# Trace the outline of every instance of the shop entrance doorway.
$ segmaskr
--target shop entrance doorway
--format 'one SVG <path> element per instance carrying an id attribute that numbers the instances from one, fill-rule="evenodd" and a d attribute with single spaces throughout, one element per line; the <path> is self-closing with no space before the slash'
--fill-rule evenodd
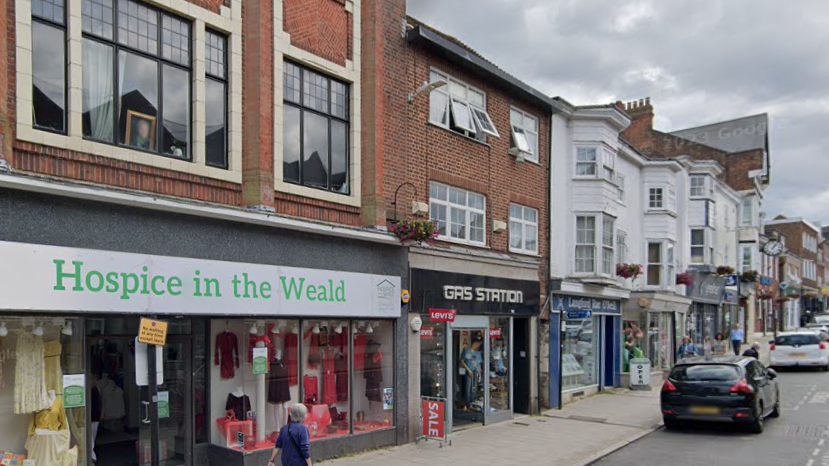
<path id="1" fill-rule="evenodd" d="M 485 348 L 486 342 L 484 338 L 487 329 L 481 328 L 471 328 L 467 329 L 452 329 L 452 359 L 455 363 L 455 369 L 453 373 L 453 431 L 476 424 L 482 425 L 485 419 L 486 395 Z"/>
<path id="2" fill-rule="evenodd" d="M 513 339 L 514 353 L 513 358 L 515 370 L 513 375 L 514 385 L 514 412 L 524 414 L 530 414 L 530 332 L 530 324 L 529 319 L 523 318 L 513 319 Z"/>
<path id="3" fill-rule="evenodd" d="M 192 345 L 190 336 L 168 335 L 166 345 L 160 348 L 137 343 L 138 318 L 134 319 L 119 319 L 118 325 L 90 325 L 87 337 L 87 357 L 90 362 L 87 384 L 91 426 L 88 437 L 91 459 L 99 466 L 175 466 L 192 464 L 192 432 L 193 428 L 192 399 Z M 151 358 L 155 359 L 155 372 L 151 370 Z"/>

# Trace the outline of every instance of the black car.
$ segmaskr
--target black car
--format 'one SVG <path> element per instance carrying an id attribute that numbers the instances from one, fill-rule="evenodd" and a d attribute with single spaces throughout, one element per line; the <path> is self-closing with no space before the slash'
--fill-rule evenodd
<path id="1" fill-rule="evenodd" d="M 778 385 L 776 372 L 765 367 L 754 358 L 739 356 L 727 356 L 723 357 L 683 359 L 674 366 L 663 385 L 661 393 L 661 408 L 666 429 L 676 429 L 685 421 L 708 421 L 745 424 L 751 432 L 760 433 L 764 430 L 764 417 L 778 417 L 781 411 Z"/>

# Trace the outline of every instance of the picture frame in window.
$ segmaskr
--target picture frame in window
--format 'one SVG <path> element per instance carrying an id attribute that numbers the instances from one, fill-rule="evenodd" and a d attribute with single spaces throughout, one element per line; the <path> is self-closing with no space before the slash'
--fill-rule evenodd
<path id="1" fill-rule="evenodd" d="M 499 134 L 488 113 L 484 110 L 480 108 L 470 105 L 470 109 L 472 114 L 476 121 L 478 126 L 483 133 L 490 135 L 497 138 L 500 138 Z"/>
<path id="2" fill-rule="evenodd" d="M 126 136 L 127 146 L 150 151 L 155 151 L 156 136 L 155 138 L 156 117 L 138 112 L 133 110 L 127 110 L 126 131 Z"/>

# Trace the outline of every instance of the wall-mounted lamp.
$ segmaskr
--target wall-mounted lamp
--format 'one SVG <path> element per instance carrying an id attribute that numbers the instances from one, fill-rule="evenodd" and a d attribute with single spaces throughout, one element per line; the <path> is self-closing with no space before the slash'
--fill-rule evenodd
<path id="1" fill-rule="evenodd" d="M 422 327 L 423 323 L 421 317 L 416 315 L 411 319 L 410 323 L 410 327 L 412 331 L 412 332 L 416 333 L 420 331 Z"/>
<path id="2" fill-rule="evenodd" d="M 435 81 L 430 82 L 424 81 L 423 85 L 414 92 L 409 94 L 407 100 L 410 103 L 412 103 L 414 99 L 420 95 L 425 93 L 429 93 L 438 88 L 445 86 L 447 83 L 447 81 L 440 79 Z"/>
<path id="3" fill-rule="evenodd" d="M 492 224 L 492 228 L 493 232 L 499 232 L 506 231 L 507 227 L 507 226 L 506 222 L 498 220 L 493 220 Z"/>

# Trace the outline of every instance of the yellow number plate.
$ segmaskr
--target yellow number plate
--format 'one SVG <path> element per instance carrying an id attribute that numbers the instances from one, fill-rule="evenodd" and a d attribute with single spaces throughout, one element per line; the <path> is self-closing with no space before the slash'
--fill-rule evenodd
<path id="1" fill-rule="evenodd" d="M 790 355 L 788 356 L 795 358 L 802 358 L 806 356 L 806 354 L 804 353 L 790 353 Z"/>
<path id="2" fill-rule="evenodd" d="M 709 415 L 715 415 L 720 413 L 720 409 L 716 407 L 698 406 L 694 406 L 689 409 L 689 411 L 694 414 Z"/>

